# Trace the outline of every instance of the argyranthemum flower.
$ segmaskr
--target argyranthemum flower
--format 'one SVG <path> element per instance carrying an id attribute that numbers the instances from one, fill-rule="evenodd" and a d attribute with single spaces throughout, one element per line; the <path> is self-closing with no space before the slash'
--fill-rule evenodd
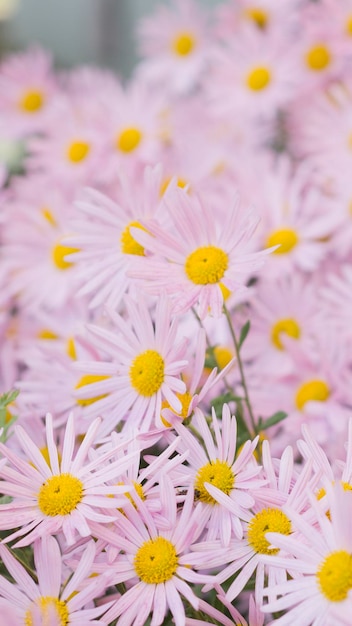
<path id="1" fill-rule="evenodd" d="M 17 584 L 10 583 L 5 577 L 0 576 L 0 596 L 4 599 L 1 605 L 1 621 L 4 619 L 3 607 L 11 609 L 18 622 L 2 622 L 12 626 L 23 624 L 27 626 L 63 626 L 74 625 L 79 626 L 93 624 L 106 624 L 103 618 L 98 619 L 107 609 L 109 605 L 84 607 L 103 594 L 109 583 L 107 574 L 95 575 L 93 579 L 88 578 L 94 571 L 92 567 L 95 551 L 95 546 L 93 540 L 88 543 L 73 574 L 68 576 L 63 567 L 59 545 L 53 537 L 44 537 L 35 541 L 34 546 L 34 558 L 36 575 L 38 579 L 38 584 L 33 579 L 6 547 L 0 544 L 0 555 L 3 563 Z M 63 578 L 64 572 L 67 577 L 63 585 Z"/>
<path id="2" fill-rule="evenodd" d="M 302 626 L 347 626 L 351 623 L 352 601 L 352 535 L 351 531 L 352 495 L 350 491 L 344 491 L 340 484 L 328 489 L 329 515 L 319 508 L 315 497 L 311 497 L 311 503 L 315 510 L 319 522 L 315 527 L 289 508 L 285 511 L 300 532 L 296 537 L 284 536 L 271 532 L 266 535 L 274 549 L 282 549 L 290 555 L 286 557 L 263 555 L 263 562 L 269 564 L 275 563 L 298 573 L 300 576 L 277 585 L 269 585 L 265 591 L 280 597 L 271 601 L 261 608 L 266 612 L 286 611 L 283 616 L 276 618 L 275 626 L 294 626 L 298 623 Z"/>
<path id="3" fill-rule="evenodd" d="M 253 252 L 250 240 L 258 223 L 258 218 L 241 207 L 238 198 L 234 205 L 225 212 L 221 206 L 221 216 L 197 197 L 191 196 L 183 189 L 175 187 L 172 195 L 170 190 L 167 203 L 172 224 L 168 230 L 151 221 L 146 224 L 146 232 L 136 228 L 131 228 L 132 235 L 144 248 L 155 256 L 145 258 L 142 263 L 136 259 L 129 273 L 132 277 L 143 279 L 143 285 L 147 291 L 156 294 L 167 293 L 173 297 L 175 313 L 183 313 L 197 304 L 199 316 L 203 319 L 210 313 L 217 317 L 221 316 L 224 297 L 224 289 L 242 291 L 246 290 L 246 282 L 251 274 L 259 269 L 263 263 L 266 252 Z"/>
<path id="4" fill-rule="evenodd" d="M 293 361 L 286 348 L 287 344 L 295 342 L 300 345 L 307 345 L 313 350 L 312 336 L 317 324 L 319 308 L 319 302 L 317 291 L 318 285 L 298 273 L 282 276 L 277 280 L 262 280 L 255 288 L 255 296 L 251 301 L 249 313 L 251 325 L 250 332 L 242 349 L 244 358 L 253 361 L 259 372 L 264 371 L 268 368 L 282 376 L 284 372 L 291 372 L 293 365 Z"/>
<path id="5" fill-rule="evenodd" d="M 0 66 L 0 101 L 1 121 L 0 126 L 3 134 L 12 136 L 21 137 L 34 132 L 43 131 L 48 122 L 54 94 L 58 92 L 58 86 L 54 76 L 51 55 L 35 45 L 27 51 L 15 53 L 7 58 Z"/>
<path id="6" fill-rule="evenodd" d="M 86 461 L 89 450 L 93 444 L 101 422 L 99 418 L 91 424 L 78 450 L 74 453 L 75 440 L 74 419 L 72 413 L 68 420 L 64 437 L 61 458 L 55 445 L 51 414 L 46 416 L 46 434 L 49 462 L 45 460 L 41 451 L 21 426 L 15 426 L 14 430 L 27 459 L 22 458 L 0 442 L 0 453 L 10 463 L 0 468 L 0 487 L 1 493 L 12 496 L 11 504 L 0 504 L 0 530 L 20 529 L 6 536 L 6 542 L 22 537 L 15 546 L 27 546 L 41 536 L 56 534 L 62 531 L 68 544 L 72 544 L 77 533 L 83 537 L 91 536 L 89 522 L 107 523 L 113 520 L 114 516 L 103 514 L 102 509 L 115 509 L 123 504 L 125 498 L 107 497 L 125 493 L 126 487 L 107 485 L 113 477 L 117 484 L 120 476 L 132 461 L 131 455 L 127 455 L 122 459 L 109 463 L 114 453 L 113 449 L 91 462 Z"/>
<path id="7" fill-rule="evenodd" d="M 182 93 L 191 89 L 197 82 L 206 64 L 209 39 L 204 11 L 191 0 L 180 0 L 171 8 L 160 5 L 154 15 L 143 20 L 139 27 L 140 48 L 144 58 L 138 68 L 138 74 L 152 83 L 162 84 L 170 88 L 171 92 Z"/>
<path id="8" fill-rule="evenodd" d="M 229 545 L 224 549 L 218 541 L 218 554 L 209 558 L 209 566 L 221 566 L 222 569 L 217 576 L 217 580 L 220 584 L 231 577 L 232 581 L 226 593 L 226 598 L 231 602 L 239 595 L 251 577 L 255 574 L 255 596 L 256 602 L 261 603 L 265 577 L 271 581 L 281 582 L 287 579 L 287 571 L 292 575 L 289 568 L 282 568 L 279 561 L 270 561 L 270 567 L 264 566 L 262 562 L 262 555 L 273 554 L 277 555 L 278 551 L 272 548 L 266 538 L 266 533 L 269 529 L 287 536 L 296 531 L 295 526 L 282 508 L 285 503 L 297 512 L 301 512 L 307 506 L 307 497 L 304 495 L 311 477 L 311 464 L 306 464 L 298 476 L 294 469 L 292 449 L 286 448 L 279 462 L 279 468 L 274 471 L 274 464 L 270 456 L 269 446 L 264 446 L 264 473 L 260 476 L 268 480 L 269 485 L 257 489 L 253 489 L 251 493 L 255 500 L 255 505 L 246 512 L 246 519 L 243 523 L 244 535 L 242 539 L 235 538 L 230 541 Z M 237 512 L 232 499 L 225 492 L 215 489 L 214 485 L 209 482 L 206 487 L 210 494 L 231 513 L 237 517 Z M 197 552 L 201 552 L 206 549 L 206 545 L 201 543 L 192 548 Z M 209 543 L 209 547 L 216 547 Z M 230 563 L 225 568 L 225 563 Z"/>
<path id="9" fill-rule="evenodd" d="M 247 441 L 237 455 L 237 424 L 235 416 L 231 416 L 229 407 L 225 404 L 222 411 L 221 428 L 214 409 L 212 413 L 212 427 L 215 437 L 213 436 L 204 416 L 200 409 L 196 408 L 192 424 L 197 430 L 202 442 L 177 420 L 173 420 L 173 426 L 180 437 L 179 451 L 188 450 L 187 465 L 185 472 L 185 483 L 193 485 L 202 510 L 207 514 L 207 539 L 211 541 L 220 537 L 223 546 L 227 546 L 234 535 L 240 538 L 244 535 L 240 519 L 250 519 L 248 509 L 254 506 L 255 502 L 250 492 L 264 485 L 266 481 L 259 476 L 261 467 L 254 462 L 253 454 L 258 441 L 258 436 L 253 442 Z M 232 505 L 231 513 L 222 505 L 220 496 L 222 492 L 230 498 Z M 208 491 L 208 483 L 215 488 L 216 496 Z"/>
<path id="10" fill-rule="evenodd" d="M 75 254 L 70 254 L 68 260 L 74 263 L 78 287 L 78 295 L 87 295 L 90 300 L 89 307 L 94 308 L 104 305 L 114 308 L 119 306 L 127 290 L 131 287 L 132 281 L 126 274 L 132 260 L 136 255 L 144 258 L 145 252 L 143 248 L 132 236 L 131 227 L 142 228 L 140 221 L 154 218 L 159 214 L 162 208 L 160 189 L 162 182 L 162 166 L 144 168 L 142 177 L 121 175 L 117 203 L 97 190 L 88 188 L 84 190 L 76 204 L 77 211 L 72 225 L 75 235 L 67 238 L 68 244 L 76 249 Z"/>
<path id="11" fill-rule="evenodd" d="M 253 119 L 272 119 L 280 108 L 292 98 L 298 80 L 297 63 L 294 51 L 294 43 L 291 39 L 291 45 L 287 45 L 287 30 L 284 38 L 281 29 L 275 29 L 268 34 L 252 26 L 247 26 L 226 41 L 226 44 L 214 49 L 210 55 L 210 69 L 205 78 L 205 87 L 210 106 L 216 115 L 224 117 L 233 125 L 233 119 L 238 115 L 244 117 L 249 125 L 253 125 Z"/>
<path id="12" fill-rule="evenodd" d="M 109 433 L 122 421 L 126 421 L 127 429 L 139 428 L 143 431 L 147 431 L 156 419 L 160 424 L 162 402 L 164 398 L 176 412 L 181 411 L 182 405 L 176 394 L 186 392 L 186 386 L 179 375 L 187 364 L 185 357 L 186 340 L 177 341 L 177 321 L 171 318 L 170 304 L 166 297 L 159 298 L 153 319 L 144 300 L 140 297 L 137 303 L 125 297 L 128 320 L 110 310 L 112 321 L 116 326 L 117 333 L 96 325 L 87 325 L 92 339 L 91 343 L 107 355 L 108 361 L 77 361 L 77 368 L 84 372 L 82 382 L 77 385 L 76 396 L 80 401 L 86 401 L 85 416 L 90 418 L 99 414 L 104 418 L 103 434 Z M 92 375 L 92 379 L 87 382 L 86 375 Z M 88 402 L 94 398 L 94 403 Z"/>
<path id="13" fill-rule="evenodd" d="M 213 583 L 214 577 L 210 575 L 199 573 L 189 564 L 191 544 L 200 536 L 206 519 L 198 507 L 193 506 L 193 488 L 189 489 L 181 511 L 177 511 L 176 493 L 166 476 L 161 476 L 161 482 L 165 479 L 165 488 L 160 491 L 167 494 L 164 504 L 170 524 L 170 530 L 166 531 L 158 530 L 152 517 L 140 499 L 137 510 L 130 506 L 125 514 L 117 512 L 116 525 L 105 529 L 94 527 L 94 534 L 104 541 L 107 546 L 115 546 L 121 550 L 114 561 L 108 563 L 113 585 L 124 581 L 130 587 L 113 605 L 103 618 L 109 622 L 121 616 L 121 622 L 126 626 L 137 623 L 144 624 L 150 614 L 152 626 L 161 626 L 169 609 L 177 626 L 185 626 L 185 610 L 182 597 L 197 611 L 199 607 L 199 600 L 188 583 Z M 208 569 L 207 555 L 205 553 L 196 569 Z M 105 571 L 106 563 L 100 561 L 95 564 L 95 571 Z"/>

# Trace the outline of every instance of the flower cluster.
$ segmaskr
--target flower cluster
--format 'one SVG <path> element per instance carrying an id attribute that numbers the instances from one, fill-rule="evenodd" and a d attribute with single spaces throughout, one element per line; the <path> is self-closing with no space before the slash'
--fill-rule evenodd
<path id="1" fill-rule="evenodd" d="M 351 378 L 352 248 L 351 117 L 352 0 L 229 0 L 208 12 L 195 0 L 176 0 L 140 21 L 137 38 L 141 59 L 126 85 L 110 71 L 86 66 L 63 71 L 55 68 L 49 53 L 38 47 L 4 57 L 0 63 L 0 138 L 12 153 L 0 166 L 0 429 L 0 611 L 13 626 L 64 626 L 100 623 L 106 626 L 199 626 L 205 623 L 260 626 L 265 624 L 333 626 L 348 625 L 352 609 L 352 539 L 350 527 L 352 476 L 352 405 Z"/>

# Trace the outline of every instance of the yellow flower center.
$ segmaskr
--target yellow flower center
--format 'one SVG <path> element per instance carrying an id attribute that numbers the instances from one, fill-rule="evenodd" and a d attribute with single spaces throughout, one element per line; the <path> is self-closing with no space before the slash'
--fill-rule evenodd
<path id="1" fill-rule="evenodd" d="M 131 127 L 132 128 L 127 128 L 122 131 L 118 137 L 116 141 L 116 145 L 119 150 L 126 153 L 129 153 L 136 149 L 140 143 L 142 139 L 142 135 L 141 131 L 137 128 Z"/>
<path id="2" fill-rule="evenodd" d="M 158 537 L 144 542 L 137 552 L 134 559 L 134 566 L 136 573 L 141 580 L 148 584 L 158 584 L 163 583 L 171 579 L 176 572 L 178 565 L 178 561 L 175 547 L 172 543 L 163 537 Z"/>
<path id="3" fill-rule="evenodd" d="M 219 284 L 219 285 L 224 301 L 226 301 L 229 297 L 231 295 L 231 291 L 222 283 Z"/>
<path id="4" fill-rule="evenodd" d="M 131 254 L 141 256 L 145 256 L 145 251 L 142 245 L 139 244 L 133 237 L 130 232 L 130 228 L 134 227 L 138 228 L 147 232 L 145 228 L 137 221 L 134 221 L 129 224 L 125 228 L 121 235 L 121 249 L 124 254 Z"/>
<path id="5" fill-rule="evenodd" d="M 75 338 L 71 337 L 67 339 L 66 348 L 66 352 L 71 359 L 75 360 L 77 357 L 76 349 L 74 339 Z"/>
<path id="6" fill-rule="evenodd" d="M 68 160 L 74 163 L 79 163 L 83 161 L 88 155 L 90 151 L 90 147 L 89 143 L 82 141 L 73 142 L 68 148 L 67 153 Z"/>
<path id="7" fill-rule="evenodd" d="M 180 400 L 182 407 L 180 412 L 176 413 L 169 403 L 165 400 L 163 400 L 162 405 L 162 409 L 167 408 L 172 410 L 176 414 L 184 419 L 188 416 L 188 412 L 190 403 L 193 397 L 187 390 L 184 394 L 176 393 L 177 398 Z M 172 426 L 170 423 L 162 417 L 161 418 L 162 423 L 168 428 Z"/>
<path id="8" fill-rule="evenodd" d="M 295 398 L 296 405 L 299 410 L 303 410 L 306 403 L 310 401 L 317 401 L 324 402 L 329 398 L 330 394 L 330 390 L 328 386 L 325 381 L 317 379 L 315 381 L 314 379 L 308 381 L 300 386 L 296 394 L 296 400 Z"/>
<path id="9" fill-rule="evenodd" d="M 233 356 L 230 350 L 225 346 L 216 345 L 213 351 L 215 359 L 219 369 L 221 370 L 229 363 Z"/>
<path id="10" fill-rule="evenodd" d="M 143 488 L 141 484 L 135 481 L 133 483 L 135 490 L 142 501 L 146 501 L 146 496 L 144 495 Z M 133 496 L 131 496 L 131 493 L 127 492 L 124 494 L 133 505 L 136 509 L 135 503 L 133 499 Z M 123 485 L 126 483 L 120 482 L 119 481 L 118 485 Z"/>
<path id="11" fill-rule="evenodd" d="M 280 509 L 274 508 L 266 508 L 256 514 L 248 524 L 247 538 L 250 545 L 257 553 L 274 555 L 278 553 L 280 549 L 274 548 L 270 548 L 270 544 L 265 537 L 266 532 L 276 532 L 285 535 L 289 535 L 291 532 L 291 523 L 288 517 Z"/>
<path id="12" fill-rule="evenodd" d="M 35 90 L 30 90 L 25 93 L 20 101 L 19 105 L 21 109 L 27 113 L 34 113 L 38 111 L 43 107 L 44 103 L 44 98 L 43 94 L 39 91 Z"/>
<path id="13" fill-rule="evenodd" d="M 182 56 L 186 56 L 190 54 L 194 50 L 195 44 L 195 38 L 191 33 L 187 32 L 183 32 L 178 35 L 173 41 L 172 49 L 177 55 Z"/>
<path id="14" fill-rule="evenodd" d="M 346 24 L 346 32 L 348 36 L 352 36 L 352 15 L 348 17 Z"/>
<path id="15" fill-rule="evenodd" d="M 165 365 L 162 356 L 155 350 L 148 349 L 136 357 L 132 362 L 129 373 L 131 384 L 136 391 L 141 395 L 147 397 L 153 396 L 160 388 L 164 380 L 165 372 Z"/>
<path id="16" fill-rule="evenodd" d="M 54 263 L 57 268 L 63 270 L 67 269 L 73 265 L 72 262 L 65 260 L 66 255 L 79 251 L 77 248 L 70 247 L 63 244 L 59 242 L 52 248 L 52 259 Z"/>
<path id="17" fill-rule="evenodd" d="M 339 550 L 332 553 L 323 560 L 319 567 L 316 575 L 319 587 L 324 596 L 331 602 L 340 602 L 346 599 L 349 591 L 352 589 L 352 555 L 344 550 Z"/>
<path id="18" fill-rule="evenodd" d="M 263 29 L 267 26 L 268 20 L 268 16 L 266 12 L 262 9 L 258 7 L 254 7 L 250 8 L 247 8 L 244 12 L 245 17 L 246 17 L 253 21 L 259 28 Z"/>
<path id="19" fill-rule="evenodd" d="M 197 473 L 194 486 L 200 501 L 213 505 L 217 504 L 216 500 L 212 497 L 206 489 L 204 483 L 210 483 L 222 491 L 228 496 L 234 487 L 235 477 L 231 468 L 227 462 L 216 459 L 215 461 L 211 461 L 199 469 Z"/>
<path id="20" fill-rule="evenodd" d="M 276 348 L 280 350 L 284 350 L 284 346 L 281 341 L 281 334 L 283 333 L 294 339 L 298 339 L 301 334 L 300 327 L 294 319 L 290 318 L 285 318 L 287 319 L 282 319 L 275 323 L 271 331 L 271 338 L 272 342 Z"/>
<path id="21" fill-rule="evenodd" d="M 171 181 L 171 177 L 166 177 L 162 183 L 160 189 L 160 196 L 163 196 L 167 189 Z M 182 178 L 178 178 L 177 181 L 177 186 L 181 188 L 185 188 L 188 184 L 188 181 Z"/>
<path id="22" fill-rule="evenodd" d="M 54 340 L 58 339 L 58 335 L 51 330 L 46 328 L 43 329 L 39 331 L 37 336 L 39 339 L 50 340 Z"/>
<path id="23" fill-rule="evenodd" d="M 260 91 L 266 88 L 270 84 L 271 80 L 271 73 L 266 67 L 262 66 L 263 67 L 257 67 L 251 70 L 247 76 L 246 79 L 247 86 L 253 91 Z"/>
<path id="24" fill-rule="evenodd" d="M 52 213 L 49 208 L 45 207 L 42 210 L 42 214 L 45 219 L 54 227 L 58 226 L 57 225 L 57 223 Z"/>
<path id="25" fill-rule="evenodd" d="M 88 385 L 105 380 L 109 378 L 109 376 L 102 375 L 98 375 L 86 374 L 81 377 L 75 386 L 75 389 L 78 389 L 84 386 Z M 105 398 L 107 394 L 102 394 L 102 395 L 84 399 L 79 399 L 81 398 L 76 399 L 77 404 L 81 406 L 87 406 L 101 399 Z"/>
<path id="26" fill-rule="evenodd" d="M 38 505 L 42 513 L 48 516 L 67 515 L 71 513 L 82 500 L 83 494 L 83 483 L 76 477 L 68 473 L 56 475 L 49 478 L 42 486 L 39 491 L 38 498 Z"/>
<path id="27" fill-rule="evenodd" d="M 321 71 L 328 67 L 331 61 L 331 56 L 330 52 L 326 46 L 322 44 L 318 44 L 309 50 L 306 55 L 306 62 L 309 68 L 314 71 Z"/>
<path id="28" fill-rule="evenodd" d="M 275 231 L 271 233 L 267 239 L 267 247 L 270 247 L 279 245 L 280 246 L 272 253 L 277 254 L 284 254 L 288 253 L 297 245 L 298 241 L 298 236 L 295 230 L 288 228 L 284 228 Z"/>
<path id="29" fill-rule="evenodd" d="M 221 281 L 228 267 L 228 255 L 221 249 L 214 246 L 206 246 L 198 248 L 187 257 L 185 265 L 185 270 L 188 278 L 194 283 L 198 285 L 216 284 Z"/>
<path id="30" fill-rule="evenodd" d="M 42 618 L 40 623 L 44 626 L 54 623 L 58 626 L 67 626 L 69 623 L 69 613 L 67 607 L 66 602 L 50 596 L 42 596 L 32 603 L 32 608 L 28 609 L 25 615 L 24 620 L 25 626 L 35 626 L 38 622 L 38 608 L 41 618 Z"/>

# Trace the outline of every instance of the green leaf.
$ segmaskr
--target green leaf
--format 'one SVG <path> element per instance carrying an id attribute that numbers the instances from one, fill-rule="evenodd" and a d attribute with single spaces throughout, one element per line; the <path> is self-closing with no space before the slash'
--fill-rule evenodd
<path id="1" fill-rule="evenodd" d="M 258 426 L 258 427 L 260 431 L 265 430 L 278 423 L 282 421 L 286 418 L 288 414 L 283 411 L 279 411 L 275 413 L 265 421 L 261 420 L 259 421 Z"/>
<path id="2" fill-rule="evenodd" d="M 6 408 L 6 407 L 16 399 L 19 394 L 19 390 L 14 389 L 7 392 L 5 393 L 0 396 L 0 409 Z"/>
<path id="3" fill-rule="evenodd" d="M 241 329 L 240 334 L 238 345 L 238 349 L 240 349 L 244 342 L 249 332 L 250 328 L 250 320 L 248 320 Z"/>

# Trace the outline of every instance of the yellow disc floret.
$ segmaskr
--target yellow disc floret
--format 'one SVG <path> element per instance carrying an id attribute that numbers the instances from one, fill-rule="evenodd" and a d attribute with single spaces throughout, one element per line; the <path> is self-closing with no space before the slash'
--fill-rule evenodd
<path id="1" fill-rule="evenodd" d="M 320 44 L 313 47 L 307 52 L 306 57 L 306 62 L 309 68 L 314 71 L 321 71 L 325 69 L 330 65 L 331 59 L 331 55 L 329 50 L 324 44 Z"/>
<path id="2" fill-rule="evenodd" d="M 58 626 L 67 626 L 69 623 L 69 612 L 65 601 L 62 601 L 57 598 L 49 596 L 42 596 L 33 603 L 32 608 L 28 609 L 25 614 L 24 621 L 25 626 L 35 626 L 38 622 L 39 614 L 41 618 L 40 623 L 44 625 L 54 623 Z"/>
<path id="3" fill-rule="evenodd" d="M 143 488 L 141 484 L 135 481 L 134 480 L 133 485 L 133 486 L 138 495 L 141 499 L 143 502 L 146 498 L 146 497 L 144 493 Z M 130 492 L 127 492 L 124 494 L 133 505 L 136 509 L 133 497 Z M 118 485 L 123 485 L 126 483 L 120 482 L 119 481 Z"/>
<path id="4" fill-rule="evenodd" d="M 210 495 L 205 486 L 204 483 L 210 483 L 222 491 L 228 496 L 234 487 L 235 477 L 231 468 L 227 462 L 216 459 L 215 461 L 211 461 L 198 470 L 194 484 L 195 490 L 198 494 L 199 500 L 206 503 L 215 505 L 218 502 Z"/>
<path id="5" fill-rule="evenodd" d="M 20 101 L 19 105 L 21 109 L 27 113 L 34 113 L 38 111 L 43 107 L 44 103 L 44 99 L 43 95 L 40 91 L 36 90 L 30 90 L 24 94 Z"/>
<path id="6" fill-rule="evenodd" d="M 74 163 L 79 163 L 83 161 L 88 155 L 90 151 L 90 147 L 89 143 L 82 141 L 75 141 L 69 146 L 67 150 L 67 154 L 68 160 Z"/>
<path id="7" fill-rule="evenodd" d="M 222 346 L 218 345 L 214 347 L 214 355 L 216 362 L 217 365 L 220 370 L 224 369 L 228 364 L 231 360 L 233 356 L 230 350 L 226 346 Z"/>
<path id="8" fill-rule="evenodd" d="M 288 228 L 284 228 L 275 231 L 271 233 L 267 239 L 267 247 L 270 247 L 280 245 L 277 249 L 272 252 L 275 254 L 284 254 L 288 253 L 297 245 L 298 241 L 298 236 L 295 230 Z"/>
<path id="9" fill-rule="evenodd" d="M 303 410 L 306 403 L 310 401 L 317 401 L 324 402 L 329 398 L 330 394 L 330 390 L 328 386 L 325 381 L 318 379 L 312 379 L 302 384 L 299 388 L 296 394 L 296 405 L 299 410 Z"/>
<path id="10" fill-rule="evenodd" d="M 268 20 L 268 16 L 267 14 L 262 8 L 258 7 L 248 7 L 244 12 L 244 16 L 253 21 L 259 28 L 263 29 L 267 26 Z"/>
<path id="11" fill-rule="evenodd" d="M 130 229 L 132 227 L 138 228 L 145 231 L 147 230 L 137 221 L 133 221 L 126 226 L 121 235 L 121 251 L 125 254 L 129 254 L 141 256 L 145 256 L 145 251 L 142 245 L 135 240 L 131 234 Z"/>
<path id="12" fill-rule="evenodd" d="M 290 318 L 283 318 L 274 324 L 271 331 L 271 338 L 272 342 L 276 348 L 280 350 L 284 350 L 284 346 L 281 341 L 281 333 L 285 334 L 292 338 L 297 339 L 299 338 L 301 334 L 300 327 L 294 319 Z"/>
<path id="13" fill-rule="evenodd" d="M 346 599 L 349 591 L 352 589 L 352 555 L 344 550 L 338 550 L 327 556 L 319 566 L 316 576 L 319 587 L 324 596 L 331 602 L 340 602 Z"/>
<path id="14" fill-rule="evenodd" d="M 160 388 L 164 380 L 165 372 L 165 365 L 162 356 L 155 350 L 148 349 L 136 357 L 132 362 L 129 373 L 131 384 L 136 391 L 141 395 L 146 397 L 150 397 L 156 393 Z"/>
<path id="15" fill-rule="evenodd" d="M 348 36 L 352 36 L 352 15 L 350 16 L 349 16 L 346 22 L 346 33 Z"/>
<path id="16" fill-rule="evenodd" d="M 266 67 L 262 66 L 263 67 L 257 67 L 252 69 L 248 74 L 246 78 L 246 82 L 248 87 L 253 91 L 261 91 L 265 89 L 269 85 L 271 81 L 271 73 Z"/>
<path id="17" fill-rule="evenodd" d="M 88 385 L 105 380 L 109 379 L 109 376 L 101 375 L 86 374 L 81 377 L 77 383 L 74 389 L 78 389 L 84 386 Z M 82 406 L 86 406 L 106 397 L 106 393 L 101 395 L 90 398 L 77 398 L 76 403 Z"/>
<path id="18" fill-rule="evenodd" d="M 83 494 L 83 483 L 76 477 L 68 473 L 63 473 L 51 477 L 43 484 L 38 493 L 38 505 L 42 513 L 48 516 L 67 515 L 71 513 L 82 500 Z"/>
<path id="19" fill-rule="evenodd" d="M 213 246 L 206 246 L 198 248 L 187 257 L 185 265 L 185 271 L 188 278 L 194 283 L 198 285 L 216 284 L 221 281 L 228 267 L 228 255 L 220 248 Z"/>
<path id="20" fill-rule="evenodd" d="M 67 269 L 72 266 L 72 262 L 65 259 L 66 255 L 80 251 L 76 248 L 70 247 L 63 244 L 59 241 L 55 245 L 52 250 L 52 259 L 55 265 L 58 269 L 63 270 Z"/>
<path id="21" fill-rule="evenodd" d="M 186 56 L 190 54 L 194 50 L 195 44 L 195 38 L 191 33 L 187 32 L 182 32 L 184 33 L 179 33 L 177 37 L 173 41 L 172 48 L 175 53 L 180 56 Z"/>
<path id="22" fill-rule="evenodd" d="M 168 540 L 163 537 L 158 537 L 144 542 L 137 552 L 134 559 L 134 566 L 136 573 L 141 580 L 148 584 L 159 584 L 170 580 L 177 570 L 178 562 L 176 550 L 173 544 Z"/>
<path id="23" fill-rule="evenodd" d="M 270 547 L 270 545 L 265 536 L 266 532 L 276 532 L 285 535 L 289 535 L 291 532 L 291 522 L 284 512 L 276 508 L 266 508 L 256 514 L 248 524 L 247 538 L 250 545 L 258 554 L 267 554 L 272 555 L 278 553 L 279 549 Z"/>
<path id="24" fill-rule="evenodd" d="M 137 148 L 140 143 L 142 139 L 142 132 L 137 128 L 131 127 L 123 130 L 117 138 L 116 143 L 117 148 L 122 152 L 129 153 L 133 151 Z"/>
<path id="25" fill-rule="evenodd" d="M 170 409 L 176 414 L 183 419 L 188 417 L 189 408 L 191 401 L 193 397 L 190 393 L 186 391 L 186 392 L 182 394 L 180 393 L 176 393 L 177 398 L 181 401 L 181 411 L 177 413 L 174 410 L 166 399 L 162 401 L 162 409 Z M 161 421 L 168 429 L 172 425 L 165 419 L 161 416 Z"/>

